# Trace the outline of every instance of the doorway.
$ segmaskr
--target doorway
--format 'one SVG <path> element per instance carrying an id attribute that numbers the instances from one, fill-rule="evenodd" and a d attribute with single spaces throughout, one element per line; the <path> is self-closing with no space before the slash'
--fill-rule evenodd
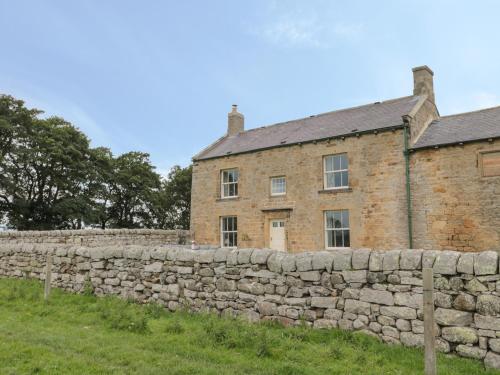
<path id="1" fill-rule="evenodd" d="M 285 224 L 285 220 L 281 219 L 274 219 L 270 221 L 270 248 L 274 250 L 282 251 L 286 251 L 286 245 Z"/>

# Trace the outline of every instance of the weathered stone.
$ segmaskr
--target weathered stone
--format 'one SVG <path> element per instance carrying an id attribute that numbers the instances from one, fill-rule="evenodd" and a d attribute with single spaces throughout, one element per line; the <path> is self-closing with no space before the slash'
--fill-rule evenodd
<path id="1" fill-rule="evenodd" d="M 466 283 L 465 288 L 466 289 L 471 292 L 474 293 L 478 293 L 483 292 L 488 290 L 488 288 L 477 279 L 475 278 Z"/>
<path id="2" fill-rule="evenodd" d="M 352 268 L 351 266 L 352 250 L 346 249 L 339 249 L 341 250 L 336 250 L 332 251 L 333 257 L 333 269 L 336 271 L 350 270 Z"/>
<path id="3" fill-rule="evenodd" d="M 405 293 L 395 293 L 394 296 L 394 304 L 401 306 L 406 306 L 418 309 L 418 308 L 422 308 L 423 304 L 423 295 L 421 294 Z"/>
<path id="4" fill-rule="evenodd" d="M 320 281 L 321 277 L 321 275 L 319 271 L 308 271 L 306 272 L 299 272 L 299 275 L 302 280 L 307 281 Z"/>
<path id="5" fill-rule="evenodd" d="M 367 271 L 365 270 L 356 270 L 354 271 L 343 271 L 342 274 L 343 278 L 346 283 L 366 283 L 367 281 Z"/>
<path id="6" fill-rule="evenodd" d="M 313 286 L 309 287 L 309 294 L 312 296 L 331 296 L 334 294 L 330 290 L 322 286 Z"/>
<path id="7" fill-rule="evenodd" d="M 478 342 L 478 336 L 476 330 L 471 328 L 465 327 L 444 327 L 441 332 L 442 337 L 449 342 L 465 344 L 473 344 Z"/>
<path id="8" fill-rule="evenodd" d="M 319 251 L 321 252 L 316 252 L 313 254 L 312 261 L 312 269 L 315 270 L 326 270 L 327 272 L 331 272 L 333 268 L 333 263 L 334 257 L 332 253 L 327 251 Z"/>
<path id="9" fill-rule="evenodd" d="M 360 294 L 361 290 L 359 289 L 347 288 L 342 291 L 342 297 L 345 299 L 359 299 Z"/>
<path id="10" fill-rule="evenodd" d="M 456 252 L 450 251 L 443 251 L 438 254 L 435 260 L 433 269 L 435 273 L 446 275 L 452 275 L 456 274 L 457 270 L 457 264 L 460 254 Z"/>
<path id="11" fill-rule="evenodd" d="M 326 309 L 324 312 L 323 317 L 326 319 L 333 320 L 337 320 L 337 321 L 341 319 L 343 314 L 342 310 L 334 309 Z"/>
<path id="12" fill-rule="evenodd" d="M 395 318 L 413 320 L 411 319 L 416 319 L 417 315 L 415 309 L 407 307 L 397 306 L 381 306 L 380 308 L 380 312 L 381 314 L 386 316 Z"/>
<path id="13" fill-rule="evenodd" d="M 406 332 L 411 331 L 411 324 L 408 320 L 402 319 L 397 319 L 396 324 L 396 326 L 399 331 Z"/>
<path id="14" fill-rule="evenodd" d="M 146 272 L 151 272 L 155 273 L 162 272 L 163 268 L 163 262 L 155 262 L 147 265 L 145 265 L 144 270 Z"/>
<path id="15" fill-rule="evenodd" d="M 398 270 L 399 268 L 399 262 L 401 251 L 399 250 L 390 250 L 392 251 L 388 251 L 384 254 L 383 261 L 383 271 L 387 271 Z"/>
<path id="16" fill-rule="evenodd" d="M 282 271 L 282 262 L 285 257 L 286 254 L 282 252 L 273 252 L 269 257 L 267 263 L 268 269 L 273 272 L 277 273 L 281 273 Z"/>
<path id="17" fill-rule="evenodd" d="M 285 272 L 292 272 L 296 270 L 296 258 L 294 255 L 290 254 L 286 254 L 283 258 L 281 264 L 282 262 L 282 271 Z"/>
<path id="18" fill-rule="evenodd" d="M 371 322 L 369 325 L 369 329 L 374 332 L 376 333 L 380 333 L 382 329 L 382 325 L 377 322 Z"/>
<path id="19" fill-rule="evenodd" d="M 500 314 L 500 297 L 493 295 L 486 295 L 484 294 L 479 296 L 478 295 L 476 309 L 479 314 L 486 315 L 495 315 Z M 499 329 L 500 331 L 500 326 Z"/>
<path id="20" fill-rule="evenodd" d="M 367 277 L 367 282 L 373 284 L 377 283 L 381 283 L 385 281 L 386 280 L 386 276 L 384 273 L 380 272 L 368 272 Z"/>
<path id="21" fill-rule="evenodd" d="M 311 307 L 333 309 L 337 306 L 336 305 L 338 298 L 336 297 L 312 297 L 311 300 Z"/>
<path id="22" fill-rule="evenodd" d="M 255 282 L 245 283 L 240 283 L 242 282 L 238 283 L 238 290 L 252 294 L 257 295 L 263 295 L 265 292 L 264 285 L 260 283 Z"/>
<path id="23" fill-rule="evenodd" d="M 462 255 L 461 253 L 457 264 L 457 272 L 462 273 L 469 274 L 473 274 L 474 272 L 474 254 L 472 253 L 463 253 Z"/>
<path id="24" fill-rule="evenodd" d="M 484 362 L 485 366 L 488 368 L 500 369 L 500 355 L 496 354 L 492 352 L 488 352 L 485 357 Z"/>
<path id="25" fill-rule="evenodd" d="M 376 290 L 366 288 L 362 288 L 360 294 L 359 299 L 362 301 L 380 304 L 387 305 L 394 305 L 394 298 L 392 293 L 386 291 Z"/>
<path id="26" fill-rule="evenodd" d="M 261 314 L 265 316 L 274 315 L 278 314 L 277 313 L 277 308 L 275 303 L 265 302 L 259 302 L 261 303 L 257 303 L 257 309 L 260 313 Z"/>
<path id="27" fill-rule="evenodd" d="M 447 308 L 451 308 L 452 306 L 453 300 L 453 296 L 440 292 L 435 292 L 434 294 L 434 298 L 435 306 L 438 307 Z"/>
<path id="28" fill-rule="evenodd" d="M 469 326 L 473 321 L 471 313 L 452 309 L 437 308 L 435 312 L 435 319 L 438 324 L 449 326 Z"/>
<path id="29" fill-rule="evenodd" d="M 412 270 L 421 269 L 422 260 L 422 256 L 423 250 L 405 250 L 401 252 L 400 263 L 400 269 L 405 270 Z"/>
<path id="30" fill-rule="evenodd" d="M 367 270 L 368 268 L 371 249 L 358 249 L 353 251 L 352 256 L 352 268 L 355 270 Z"/>
<path id="31" fill-rule="evenodd" d="M 383 260 L 384 254 L 385 253 L 372 251 L 370 255 L 369 264 L 369 271 L 374 272 L 383 270 Z"/>
<path id="32" fill-rule="evenodd" d="M 348 299 L 346 301 L 345 299 L 344 311 L 352 313 L 357 314 L 369 315 L 371 311 L 370 308 L 370 303 L 360 301 L 356 300 Z"/>
<path id="33" fill-rule="evenodd" d="M 476 328 L 479 328 L 489 330 L 496 330 L 496 331 L 500 330 L 500 318 L 496 317 L 489 316 L 485 316 L 478 313 L 474 314 L 474 322 L 476 326 Z"/>
<path id="34" fill-rule="evenodd" d="M 287 293 L 287 297 L 295 297 L 300 298 L 304 296 L 307 293 L 305 289 L 304 288 L 294 287 L 290 287 Z"/>
<path id="35" fill-rule="evenodd" d="M 390 326 L 383 326 L 382 329 L 382 334 L 385 336 L 393 337 L 394 338 L 399 339 L 400 335 L 399 331 L 395 328 Z"/>
<path id="36" fill-rule="evenodd" d="M 486 355 L 486 350 L 473 346 L 462 345 L 458 345 L 455 349 L 455 350 L 460 356 L 469 358 L 478 359 L 483 359 Z"/>
<path id="37" fill-rule="evenodd" d="M 474 259 L 474 275 L 487 275 L 496 274 L 498 269 L 498 253 L 494 251 L 485 251 L 477 254 Z"/>
<path id="38" fill-rule="evenodd" d="M 424 335 L 422 334 L 417 334 L 410 332 L 401 332 L 400 335 L 400 339 L 402 344 L 406 346 L 413 347 L 422 347 L 424 344 Z"/>
<path id="39" fill-rule="evenodd" d="M 249 248 L 247 249 L 238 249 L 237 252 L 237 260 L 238 264 L 249 264 L 252 254 L 254 251 L 254 249 Z"/>
<path id="40" fill-rule="evenodd" d="M 178 252 L 176 257 L 176 261 L 189 262 L 194 262 L 196 252 L 195 250 L 183 249 L 183 250 Z"/>
<path id="41" fill-rule="evenodd" d="M 500 353 L 500 339 L 489 339 L 488 343 L 491 350 L 496 351 L 494 352 Z"/>
<path id="42" fill-rule="evenodd" d="M 227 248 L 219 248 L 215 250 L 214 257 L 214 262 L 226 262 L 229 252 L 230 254 L 231 249 Z"/>
<path id="43" fill-rule="evenodd" d="M 218 290 L 223 291 L 232 291 L 236 290 L 236 283 L 234 280 L 230 280 L 223 278 L 219 278 L 216 282 L 216 286 Z"/>
<path id="44" fill-rule="evenodd" d="M 387 281 L 392 284 L 399 284 L 401 280 L 399 275 L 395 274 L 391 274 L 387 276 Z"/>
<path id="45" fill-rule="evenodd" d="M 337 328 L 338 324 L 339 323 L 335 320 L 325 319 L 319 319 L 315 321 L 313 325 L 313 328 L 320 329 L 326 329 Z"/>
<path id="46" fill-rule="evenodd" d="M 296 265 L 297 271 L 311 271 L 312 269 L 312 264 L 313 254 L 311 253 L 300 253 L 295 256 L 296 258 Z"/>
<path id="47" fill-rule="evenodd" d="M 422 269 L 425 268 L 433 268 L 437 255 L 441 252 L 433 250 L 432 250 L 427 250 L 423 252 L 422 259 Z"/>
<path id="48" fill-rule="evenodd" d="M 273 252 L 272 250 L 266 249 L 255 249 L 255 251 L 253 251 L 251 256 L 250 261 L 253 264 L 267 264 L 268 259 Z"/>
<path id="49" fill-rule="evenodd" d="M 340 329 L 347 330 L 352 330 L 353 328 L 353 324 L 352 320 L 346 319 L 341 319 L 338 321 L 338 325 Z"/>

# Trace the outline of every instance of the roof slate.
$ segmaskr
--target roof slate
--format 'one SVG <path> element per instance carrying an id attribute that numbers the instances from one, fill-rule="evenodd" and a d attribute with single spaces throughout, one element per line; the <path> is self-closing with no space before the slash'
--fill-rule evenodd
<path id="1" fill-rule="evenodd" d="M 249 130 L 236 135 L 224 137 L 202 151 L 192 159 L 201 160 L 275 147 L 284 146 L 338 136 L 346 135 L 356 132 L 369 131 L 399 126 L 403 124 L 402 116 L 409 113 L 418 101 L 419 96 L 409 96 L 400 98 L 326 113 L 314 116 Z"/>
<path id="2" fill-rule="evenodd" d="M 412 148 L 417 149 L 464 142 L 500 137 L 500 107 L 486 109 L 472 112 L 440 117 L 442 118 L 431 123 Z"/>

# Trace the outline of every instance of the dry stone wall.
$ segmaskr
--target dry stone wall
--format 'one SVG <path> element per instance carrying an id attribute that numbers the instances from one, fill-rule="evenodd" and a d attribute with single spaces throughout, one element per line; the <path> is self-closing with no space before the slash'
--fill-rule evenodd
<path id="1" fill-rule="evenodd" d="M 422 267 L 434 267 L 436 342 L 439 350 L 481 360 L 489 367 L 500 368 L 500 288 L 499 257 L 497 252 L 463 253 L 448 251 L 397 250 L 380 252 L 365 249 L 328 251 L 309 253 L 291 254 L 262 249 L 222 249 L 192 250 L 184 246 L 123 246 L 89 247 L 54 244 L 9 244 L 0 244 L 0 277 L 28 277 L 43 279 L 47 252 L 53 253 L 53 286 L 80 293 L 86 285 L 91 285 L 97 295 L 115 295 L 145 303 L 158 302 L 172 311 L 184 306 L 196 311 L 206 310 L 233 315 L 241 315 L 252 321 L 273 320 L 289 325 L 305 323 L 316 328 L 339 328 L 349 330 L 359 330 L 378 337 L 386 343 L 423 346 Z"/>
<path id="2" fill-rule="evenodd" d="M 164 230 L 142 229 L 118 229 L 94 230 L 65 230 L 43 231 L 14 231 L 0 232 L 0 244 L 15 243 L 21 243 L 25 244 L 32 243 L 59 244 L 74 244 L 92 247 L 96 246 L 111 245 L 143 245 L 178 244 L 184 244 L 190 242 L 190 233 L 186 230 Z"/>

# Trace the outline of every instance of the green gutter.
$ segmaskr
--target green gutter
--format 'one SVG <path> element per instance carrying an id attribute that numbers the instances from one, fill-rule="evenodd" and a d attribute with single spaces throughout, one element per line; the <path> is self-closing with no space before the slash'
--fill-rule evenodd
<path id="1" fill-rule="evenodd" d="M 405 164 L 406 186 L 407 210 L 408 233 L 409 247 L 411 250 L 413 247 L 413 242 L 412 219 L 412 204 L 411 200 L 410 177 L 410 169 L 409 160 L 410 156 L 409 152 L 408 129 L 408 123 L 403 129 L 404 141 L 404 150 Z"/>

